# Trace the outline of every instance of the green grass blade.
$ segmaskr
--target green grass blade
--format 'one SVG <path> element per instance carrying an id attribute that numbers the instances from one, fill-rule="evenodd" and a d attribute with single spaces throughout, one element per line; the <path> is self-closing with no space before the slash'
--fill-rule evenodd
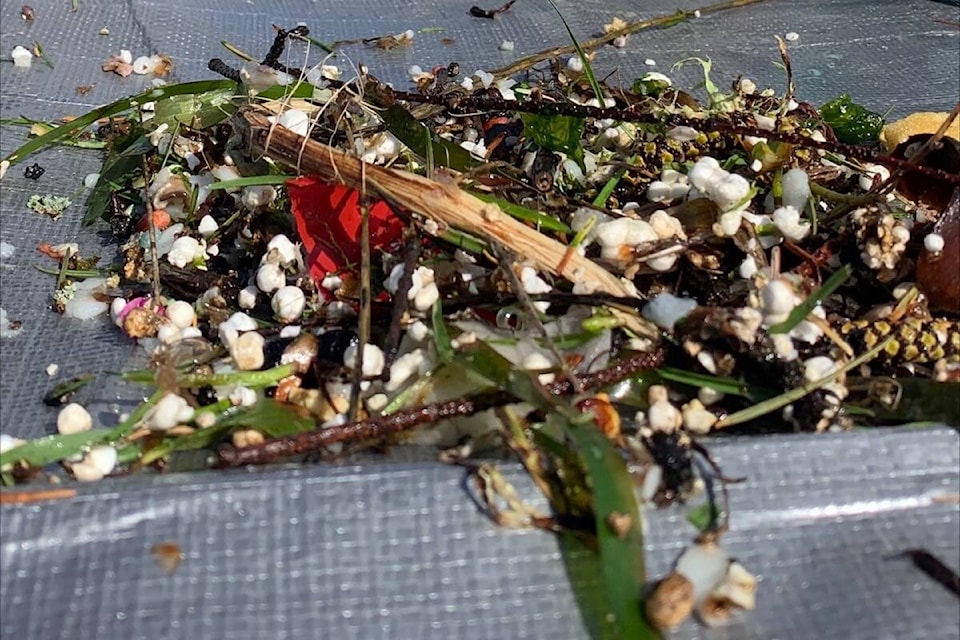
<path id="1" fill-rule="evenodd" d="M 553 7 L 562 22 L 583 65 L 584 73 L 590 86 L 601 105 L 605 105 L 605 101 L 602 89 L 593 72 L 590 61 L 560 10 L 552 0 L 548 0 L 549 4 Z"/>
<path id="2" fill-rule="evenodd" d="M 657 370 L 658 375 L 664 380 L 697 388 L 705 387 L 729 395 L 740 396 L 751 400 L 758 395 L 743 383 L 735 379 L 691 372 L 681 369 L 662 367 Z"/>
<path id="3" fill-rule="evenodd" d="M 434 165 L 448 167 L 458 171 L 466 171 L 480 164 L 467 150 L 448 140 L 435 138 L 427 127 L 416 120 L 411 113 L 397 103 L 384 110 L 379 114 L 384 124 L 391 133 L 418 156 L 425 159 L 432 153 Z"/>
<path id="4" fill-rule="evenodd" d="M 715 429 L 719 429 L 750 421 L 782 408 L 802 398 L 813 391 L 831 382 L 840 376 L 868 362 L 881 352 L 894 337 L 891 336 L 832 374 L 809 384 L 801 386 L 732 414 L 721 420 L 715 425 Z"/>
<path id="5" fill-rule="evenodd" d="M 591 417 L 582 415 L 561 399 L 548 395 L 533 373 L 519 370 L 487 344 L 478 341 L 456 354 L 455 361 L 492 382 L 502 389 L 546 412 L 548 422 L 557 427 L 573 445 L 580 464 L 588 477 L 585 486 L 568 487 L 567 492 L 588 491 L 591 496 L 599 563 L 602 575 L 602 600 L 598 611 L 593 607 L 582 607 L 585 613 L 595 612 L 598 618 L 587 625 L 599 631 L 601 637 L 628 638 L 642 640 L 659 638 L 658 633 L 648 625 L 642 614 L 645 579 L 643 538 L 633 483 L 622 457 L 614 446 L 596 427 Z M 614 521 L 626 523 L 622 529 L 613 525 Z"/>
<path id="6" fill-rule="evenodd" d="M 208 188 L 210 191 L 240 188 L 251 186 L 274 185 L 283 185 L 294 176 L 288 175 L 263 175 L 259 176 L 251 176 L 230 180 L 212 183 Z"/>
<path id="7" fill-rule="evenodd" d="M 818 289 L 810 295 L 799 305 L 793 309 L 786 320 L 770 327 L 768 331 L 772 334 L 788 333 L 802 321 L 809 316 L 813 309 L 843 284 L 849 278 L 852 273 L 851 269 L 847 264 L 839 269 Z"/>
<path id="8" fill-rule="evenodd" d="M 166 393 L 158 390 L 145 402 L 140 405 L 127 419 L 112 429 L 99 429 L 74 434 L 49 436 L 31 441 L 0 454 L 0 467 L 20 461 L 37 468 L 65 459 L 82 452 L 89 446 L 117 441 L 132 432 L 153 406 Z"/>
<path id="9" fill-rule="evenodd" d="M 607 181 L 604 186 L 594 199 L 592 203 L 594 207 L 603 208 L 610 196 L 616 188 L 620 181 L 626 173 L 626 168 L 621 166 Z"/>
<path id="10" fill-rule="evenodd" d="M 557 219 L 539 212 L 488 194 L 470 191 L 472 195 L 485 202 L 497 204 L 506 214 L 519 220 L 532 223 L 537 229 L 564 233 L 568 233 L 572 231 L 569 226 Z"/>
<path id="11" fill-rule="evenodd" d="M 74 133 L 82 130 L 101 119 L 117 115 L 139 106 L 146 102 L 157 101 L 173 96 L 201 93 L 220 90 L 236 86 L 235 82 L 228 80 L 204 80 L 170 85 L 150 89 L 134 96 L 121 99 L 107 105 L 96 108 L 70 122 L 61 125 L 36 138 L 31 139 L 5 158 L 11 166 L 20 162 L 33 153 L 51 144 L 58 143 Z"/>
<path id="12" fill-rule="evenodd" d="M 434 338 L 434 343 L 436 348 L 439 361 L 444 364 L 452 362 L 454 355 L 454 349 L 452 345 L 450 334 L 443 317 L 442 302 L 438 299 L 434 304 L 432 310 L 432 326 Z"/>
<path id="13" fill-rule="evenodd" d="M 86 204 L 86 211 L 82 221 L 83 226 L 88 226 L 105 216 L 107 208 L 113 193 L 119 190 L 119 185 L 124 177 L 131 175 L 142 166 L 142 159 L 144 155 L 153 149 L 152 142 L 136 128 L 126 139 L 118 141 L 108 155 L 101 168 L 100 176 Z"/>

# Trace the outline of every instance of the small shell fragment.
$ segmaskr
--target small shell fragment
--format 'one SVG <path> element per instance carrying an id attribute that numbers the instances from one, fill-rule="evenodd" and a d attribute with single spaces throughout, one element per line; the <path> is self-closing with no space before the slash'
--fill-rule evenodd
<path id="1" fill-rule="evenodd" d="M 77 403 L 70 403 L 63 408 L 58 415 L 57 420 L 57 428 L 59 433 L 65 435 L 78 433 L 91 430 L 93 424 L 92 417 L 86 409 L 81 405 Z"/>
<path id="2" fill-rule="evenodd" d="M 694 606 L 694 591 L 693 586 L 689 580 L 681 574 L 674 572 L 659 582 L 646 601 L 646 614 L 648 621 L 658 629 L 665 630 L 677 627 L 685 621 L 692 613 Z"/>

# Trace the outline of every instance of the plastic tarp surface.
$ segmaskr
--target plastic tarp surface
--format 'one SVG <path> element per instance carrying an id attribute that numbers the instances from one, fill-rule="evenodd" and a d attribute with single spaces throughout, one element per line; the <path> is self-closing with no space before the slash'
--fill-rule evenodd
<path id="1" fill-rule="evenodd" d="M 0 636 L 7 638 L 578 638 L 586 635 L 555 538 L 540 532 L 497 529 L 479 514 L 466 492 L 463 471 L 430 462 L 388 464 L 375 461 L 357 466 L 315 466 L 129 478 L 81 487 L 80 497 L 59 503 L 0 508 Z M 749 479 L 731 488 L 733 528 L 724 540 L 733 554 L 761 577 L 758 609 L 729 629 L 707 631 L 690 622 L 675 635 L 681 638 L 957 638 L 960 627 L 956 598 L 896 554 L 908 548 L 925 548 L 956 570 L 960 564 L 960 511 L 948 497 L 960 491 L 960 440 L 952 429 L 927 429 L 724 440 L 709 445 L 727 474 Z M 407 67 L 459 62 L 465 70 L 488 69 L 568 39 L 550 4 L 523 0 L 494 21 L 468 17 L 471 2 L 374 0 L 343 2 L 197 0 L 81 2 L 75 14 L 66 0 L 35 2 L 36 22 L 22 22 L 19 2 L 0 3 L 0 51 L 39 41 L 55 63 L 52 71 L 37 60 L 29 71 L 0 62 L 0 117 L 50 118 L 79 113 L 147 87 L 144 79 L 102 73 L 100 63 L 123 47 L 140 54 L 167 53 L 174 59 L 174 82 L 211 77 L 205 62 L 223 53 L 221 38 L 258 55 L 272 40 L 271 24 L 289 27 L 303 20 L 322 41 L 440 28 L 443 33 L 417 33 L 413 46 L 397 50 L 349 49 L 350 58 L 385 80 L 404 85 Z M 798 97 L 818 105 L 844 91 L 869 108 L 898 117 L 917 110 L 950 110 L 960 94 L 959 9 L 930 1 L 770 0 L 672 27 L 633 35 L 626 50 L 604 49 L 595 64 L 599 76 L 616 72 L 624 83 L 652 68 L 670 74 L 679 87 L 696 85 L 698 69 L 669 70 L 674 61 L 696 55 L 713 61 L 713 80 L 723 88 L 740 73 L 762 86 L 784 84 L 773 35 L 794 31 L 801 37 L 790 45 Z M 0 306 L 24 327 L 18 336 L 0 341 L 0 431 L 25 439 L 54 431 L 55 413 L 38 400 L 53 383 L 44 368 L 56 362 L 60 379 L 86 371 L 118 370 L 141 361 L 136 349 L 102 321 L 82 323 L 49 312 L 50 278 L 31 267 L 41 261 L 36 244 L 72 241 L 109 261 L 115 253 L 101 227 L 81 227 L 82 201 L 55 222 L 27 211 L 24 203 L 33 192 L 71 196 L 99 165 L 97 153 L 59 147 L 34 157 L 48 171 L 37 183 L 25 179 L 19 165 L 0 183 L 0 239 L 17 249 L 0 263 Z M 658 16 L 695 2 L 557 2 L 578 37 L 590 37 L 616 14 L 628 20 Z M 692 535 L 679 510 L 649 513 L 648 561 L 651 577 L 665 572 Z M 101 423 L 112 424 L 142 396 L 141 388 L 121 387 L 105 376 L 79 396 Z M 177 541 L 187 558 L 173 575 L 159 572 L 149 548 L 161 541 Z M 25 140 L 22 129 L 1 127 L 0 154 L 6 155 Z M 506 474 L 534 501 L 536 495 L 518 468 L 507 466 Z M 503 39 L 516 42 L 512 54 L 497 50 Z M 577 576 L 577 584 L 589 588 L 590 576 Z M 80 85 L 95 85 L 85 96 L 76 92 Z"/>

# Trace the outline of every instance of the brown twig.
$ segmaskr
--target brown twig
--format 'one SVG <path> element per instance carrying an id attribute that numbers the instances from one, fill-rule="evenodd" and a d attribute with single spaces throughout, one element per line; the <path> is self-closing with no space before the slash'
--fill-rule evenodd
<path id="1" fill-rule="evenodd" d="M 35 491 L 0 491 L 0 504 L 4 505 L 23 504 L 28 504 L 38 502 L 68 499 L 77 496 L 77 489 L 62 488 L 60 489 L 54 489 Z"/>
<path id="2" fill-rule="evenodd" d="M 335 443 L 372 440 L 418 427 L 432 425 L 449 418 L 470 416 L 482 411 L 514 402 L 515 398 L 508 391 L 495 391 L 472 397 L 464 397 L 402 410 L 389 415 L 327 428 L 320 431 L 305 432 L 292 437 L 271 439 L 252 447 L 238 448 L 224 444 L 218 450 L 218 466 L 231 467 L 267 463 L 281 458 L 318 451 Z M 577 381 L 584 390 L 608 385 L 661 365 L 664 359 L 664 350 L 658 349 L 652 352 L 637 354 L 618 362 L 606 369 L 593 373 L 577 376 Z M 572 392 L 574 385 L 571 380 L 562 380 L 547 386 L 549 393 L 556 395 L 565 395 Z"/>
<path id="3" fill-rule="evenodd" d="M 384 367 L 381 380 L 387 382 L 390 378 L 390 369 L 398 353 L 399 347 L 402 320 L 408 310 L 409 304 L 408 294 L 412 286 L 414 273 L 419 259 L 421 246 L 420 239 L 413 227 L 409 226 L 405 229 L 404 256 L 403 271 L 398 283 L 394 298 L 390 327 L 387 335 L 386 348 L 384 354 Z"/>
<path id="4" fill-rule="evenodd" d="M 602 36 L 588 40 L 579 43 L 582 50 L 586 52 L 612 42 L 617 38 L 644 30 L 669 27 L 695 18 L 700 16 L 757 3 L 764 0 L 729 0 L 700 8 L 695 10 L 679 10 L 674 13 L 646 20 L 629 23 L 623 28 L 606 33 Z M 520 59 L 510 64 L 492 71 L 493 76 L 499 79 L 508 77 L 542 62 L 564 55 L 576 53 L 576 46 L 572 45 L 553 47 Z"/>

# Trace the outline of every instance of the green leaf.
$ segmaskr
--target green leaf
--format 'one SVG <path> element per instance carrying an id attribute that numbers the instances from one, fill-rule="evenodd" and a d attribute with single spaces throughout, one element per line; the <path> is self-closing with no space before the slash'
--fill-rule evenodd
<path id="1" fill-rule="evenodd" d="M 425 159 L 428 155 L 428 147 L 432 152 L 434 163 L 440 166 L 445 166 L 458 171 L 465 171 L 480 164 L 467 150 L 448 140 L 433 137 L 428 128 L 419 122 L 404 108 L 397 103 L 379 113 L 387 129 L 418 156 Z"/>
<path id="2" fill-rule="evenodd" d="M 298 82 L 292 87 L 285 85 L 275 85 L 267 88 L 257 93 L 258 98 L 272 100 L 280 100 L 288 98 L 299 98 L 308 99 L 314 97 L 315 86 L 306 82 Z"/>
<path id="3" fill-rule="evenodd" d="M 699 532 L 703 533 L 715 529 L 716 525 L 720 518 L 721 512 L 714 502 L 710 501 L 693 508 L 687 515 L 687 519 Z"/>
<path id="4" fill-rule="evenodd" d="M 768 332 L 772 334 L 788 333 L 802 321 L 825 299 L 841 286 L 850 276 L 852 272 L 848 265 L 844 265 L 833 274 L 822 286 L 812 293 L 799 305 L 793 309 L 785 321 L 769 327 Z"/>
<path id="5" fill-rule="evenodd" d="M 43 397 L 44 404 L 48 406 L 55 407 L 65 404 L 76 392 L 88 384 L 95 378 L 95 374 L 89 373 L 84 373 L 79 375 L 58 384 Z"/>
<path id="6" fill-rule="evenodd" d="M 488 194 L 471 191 L 472 195 L 485 202 L 497 204 L 506 214 L 519 220 L 531 223 L 540 230 L 553 231 L 563 233 L 568 233 L 572 231 L 567 224 L 553 217 L 532 209 L 515 204 L 503 199 Z"/>
<path id="7" fill-rule="evenodd" d="M 153 128 L 166 123 L 172 131 L 179 123 L 195 129 L 204 129 L 220 123 L 234 113 L 237 108 L 233 101 L 236 91 L 236 84 L 231 84 L 213 90 L 190 94 L 171 96 L 154 102 L 154 117 L 146 123 Z"/>
<path id="8" fill-rule="evenodd" d="M 141 167 L 143 156 L 154 148 L 148 137 L 142 134 L 139 129 L 135 129 L 131 134 L 116 143 L 101 167 L 100 176 L 86 204 L 86 211 L 82 222 L 84 226 L 88 226 L 100 219 L 106 217 L 109 202 L 113 192 L 117 191 L 124 178 L 131 175 Z"/>
<path id="9" fill-rule="evenodd" d="M 639 514 L 635 498 L 634 485 L 620 454 L 603 434 L 592 424 L 579 424 L 567 423 L 567 433 L 575 447 L 588 476 L 591 490 L 607 610 L 605 618 L 614 628 L 614 638 L 656 639 L 660 635 L 648 625 L 642 613 L 645 582 L 644 550 Z M 618 531 L 615 522 L 624 521 L 630 526 L 626 531 Z"/>
<path id="10" fill-rule="evenodd" d="M 484 342 L 475 342 L 457 353 L 455 360 L 514 396 L 547 412 L 547 425 L 557 428 L 574 447 L 578 460 L 587 477 L 584 486 L 566 487 L 565 493 L 590 492 L 602 583 L 602 601 L 599 608 L 584 605 L 583 612 L 598 614 L 590 626 L 598 630 L 607 629 L 602 635 L 617 638 L 654 639 L 659 637 L 642 616 L 645 579 L 642 534 L 633 481 L 619 452 L 595 426 L 591 418 L 577 412 L 562 399 L 549 395 L 533 374 L 515 369 L 511 363 Z"/>
<path id="11" fill-rule="evenodd" d="M 594 199 L 592 203 L 594 207 L 601 208 L 605 206 L 607 200 L 616 188 L 620 181 L 626 173 L 626 167 L 621 167 L 608 179 L 604 186 Z M 627 161 L 632 164 L 633 157 Z"/>
<path id="12" fill-rule="evenodd" d="M 691 63 L 697 63 L 701 67 L 704 78 L 702 85 L 706 91 L 709 98 L 711 108 L 716 108 L 731 98 L 721 92 L 715 83 L 711 80 L 710 75 L 712 68 L 712 62 L 709 58 L 703 59 L 696 57 L 691 57 L 678 61 L 673 65 L 672 70 L 675 71 L 684 66 Z"/>
<path id="13" fill-rule="evenodd" d="M 12 165 L 17 164 L 31 154 L 51 144 L 57 143 L 86 128 L 102 118 L 112 117 L 137 107 L 145 102 L 158 101 L 177 95 L 193 94 L 235 87 L 235 83 L 229 80 L 206 80 L 175 84 L 157 88 L 152 88 L 140 94 L 118 100 L 107 105 L 99 107 L 79 117 L 27 142 L 4 159 Z"/>
<path id="14" fill-rule="evenodd" d="M 31 441 L 0 454 L 0 468 L 16 462 L 21 461 L 33 467 L 42 467 L 48 464 L 62 460 L 83 452 L 89 446 L 117 441 L 132 432 L 154 404 L 166 393 L 158 390 L 145 402 L 140 405 L 127 419 L 112 429 L 99 429 L 73 434 L 48 436 Z"/>
<path id="15" fill-rule="evenodd" d="M 584 155 L 581 141 L 584 129 L 584 118 L 560 114 L 547 116 L 541 116 L 536 114 L 524 113 L 520 116 L 524 124 L 524 134 L 526 138 L 541 147 L 554 151 L 563 153 L 578 163 L 582 169 Z"/>
<path id="16" fill-rule="evenodd" d="M 651 96 L 655 97 L 659 95 L 670 88 L 671 84 L 654 76 L 650 73 L 646 73 L 643 77 L 635 79 L 631 86 L 631 92 L 641 96 Z"/>
<path id="17" fill-rule="evenodd" d="M 274 384 L 294 373 L 295 366 L 291 363 L 274 367 L 270 369 L 253 371 L 237 371 L 209 374 L 186 374 L 178 376 L 177 383 L 180 387 L 189 388 L 196 388 L 204 386 L 211 386 L 215 387 L 235 385 L 241 385 L 253 388 L 268 386 Z M 154 384 L 156 372 L 151 369 L 143 370 L 123 372 L 119 375 L 125 380 L 145 384 Z"/>
<path id="18" fill-rule="evenodd" d="M 217 421 L 213 426 L 203 429 L 199 429 L 190 434 L 165 439 L 159 444 L 144 453 L 140 460 L 140 465 L 147 465 L 161 458 L 166 458 L 175 452 L 209 448 L 235 430 L 241 427 L 255 428 L 271 438 L 292 436 L 315 428 L 316 424 L 312 418 L 303 416 L 294 406 L 280 403 L 271 398 L 263 398 L 250 407 L 228 408 L 219 414 Z"/>
<path id="19" fill-rule="evenodd" d="M 820 114 L 824 122 L 832 128 L 839 141 L 850 144 L 868 144 L 877 140 L 884 124 L 884 117 L 878 113 L 870 111 L 861 105 L 853 102 L 849 94 L 844 94 L 820 107 Z"/>
<path id="20" fill-rule="evenodd" d="M 26 127 L 30 129 L 29 135 L 42 135 L 54 129 L 58 126 L 44 121 L 32 120 L 21 116 L 20 118 L 0 119 L 0 125 L 6 125 Z M 87 149 L 104 149 L 108 144 L 102 140 L 81 138 L 83 131 L 79 131 L 69 138 L 59 140 L 53 143 L 64 146 L 70 146 Z"/>
<path id="21" fill-rule="evenodd" d="M 215 426 L 222 427 L 231 427 L 243 426 L 256 429 L 273 438 L 291 436 L 315 428 L 315 422 L 310 416 L 305 416 L 292 405 L 280 403 L 271 398 L 263 398 L 253 405 L 228 413 L 224 417 L 219 418 Z"/>

